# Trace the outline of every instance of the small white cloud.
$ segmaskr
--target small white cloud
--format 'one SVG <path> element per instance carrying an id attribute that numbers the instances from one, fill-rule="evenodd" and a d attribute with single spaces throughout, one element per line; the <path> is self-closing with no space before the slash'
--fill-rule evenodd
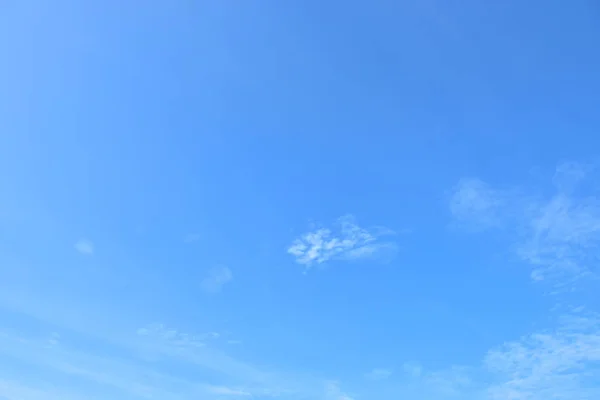
<path id="1" fill-rule="evenodd" d="M 242 341 L 240 340 L 229 340 L 228 339 L 227 344 L 232 345 L 237 345 L 242 344 Z"/>
<path id="2" fill-rule="evenodd" d="M 201 288 L 205 293 L 209 293 L 213 294 L 221 291 L 224 285 L 231 281 L 233 279 L 233 275 L 230 269 L 226 267 L 222 266 L 211 269 L 207 277 L 202 280 L 201 284 Z"/>
<path id="3" fill-rule="evenodd" d="M 308 268 L 314 264 L 319 264 L 335 259 L 356 260 L 370 257 L 395 250 L 396 246 L 394 242 L 380 240 L 385 236 L 394 235 L 393 231 L 380 227 L 369 230 L 358 226 L 352 216 L 348 215 L 338 219 L 333 229 L 320 228 L 302 235 L 298 238 L 288 247 L 287 252 L 294 257 L 297 263 L 304 265 Z"/>
<path id="4" fill-rule="evenodd" d="M 92 255 L 94 252 L 94 246 L 92 242 L 88 240 L 84 239 L 80 239 L 75 245 L 75 249 L 80 253 L 86 255 Z"/>
<path id="5" fill-rule="evenodd" d="M 374 380 L 384 380 L 388 378 L 392 375 L 392 370 L 384 368 L 376 368 L 371 371 L 365 375 L 367 379 Z"/>

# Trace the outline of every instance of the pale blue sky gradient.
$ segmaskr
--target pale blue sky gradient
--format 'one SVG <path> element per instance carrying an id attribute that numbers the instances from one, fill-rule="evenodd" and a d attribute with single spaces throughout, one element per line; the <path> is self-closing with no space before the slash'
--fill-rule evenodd
<path id="1" fill-rule="evenodd" d="M 261 399 L 383 400 L 404 398 L 430 400 L 583 400 L 600 398 L 600 299 L 597 295 L 600 234 L 600 112 L 600 7 L 592 1 L 328 1 L 53 1 L 6 1 L 0 8 L 0 302 L 0 400 Z"/>

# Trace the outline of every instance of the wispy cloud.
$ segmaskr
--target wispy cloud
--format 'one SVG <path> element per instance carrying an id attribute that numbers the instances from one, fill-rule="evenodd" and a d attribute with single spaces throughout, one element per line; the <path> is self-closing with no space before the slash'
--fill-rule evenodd
<path id="1" fill-rule="evenodd" d="M 201 289 L 206 293 L 212 294 L 220 292 L 225 284 L 229 282 L 233 279 L 233 275 L 231 271 L 228 267 L 223 266 L 219 266 L 214 268 L 209 271 L 208 276 L 203 279 L 201 283 Z"/>
<path id="2" fill-rule="evenodd" d="M 311 395 L 323 389 L 314 381 L 300 379 L 296 382 L 285 377 L 281 373 L 264 372 L 203 345 L 197 346 L 197 338 L 213 338 L 212 333 L 193 335 L 155 324 L 138 330 L 138 338 L 125 347 L 125 341 L 117 344 L 102 342 L 101 350 L 97 352 L 96 345 L 83 350 L 80 337 L 74 347 L 70 340 L 63 340 L 60 346 L 47 346 L 45 339 L 19 334 L 0 334 L 0 357 L 17 360 L 28 368 L 34 368 L 45 373 L 31 381 L 7 380 L 3 386 L 0 380 L 0 399 L 4 396 L 11 400 L 44 400 L 50 398 L 64 398 L 78 400 L 100 398 L 139 399 L 158 398 L 167 400 L 218 399 L 225 397 L 252 397 L 267 398 L 282 393 L 301 397 L 322 398 L 326 395 L 315 397 Z M 77 391 L 71 396 L 52 395 L 52 390 L 48 390 L 51 382 L 45 380 L 47 376 L 72 382 Z M 190 371 L 210 371 L 205 380 L 188 378 Z M 44 385 L 46 389 L 35 389 Z M 105 355 L 108 348 L 110 355 Z"/>
<path id="3" fill-rule="evenodd" d="M 375 368 L 369 372 L 365 375 L 367 379 L 374 380 L 384 380 L 388 378 L 392 375 L 392 370 L 384 368 Z"/>
<path id="4" fill-rule="evenodd" d="M 498 381 L 489 388 L 489 398 L 495 400 L 513 399 L 517 400 L 576 399 L 600 399 L 600 387 L 596 384 L 600 378 L 600 320 L 596 314 L 571 314 L 561 318 L 558 329 L 528 335 L 517 341 L 505 343 L 502 347 L 490 351 L 485 360 L 487 367 L 497 374 Z"/>
<path id="5" fill-rule="evenodd" d="M 395 250 L 396 244 L 391 241 L 384 240 L 384 238 L 395 233 L 387 228 L 377 228 L 367 229 L 359 226 L 353 216 L 348 215 L 338 219 L 332 228 L 319 228 L 303 234 L 292 242 L 286 251 L 294 257 L 296 262 L 307 267 L 329 261 L 342 259 L 349 260 L 356 260 L 376 256 L 386 251 Z"/>
<path id="6" fill-rule="evenodd" d="M 549 281 L 555 289 L 568 289 L 570 293 L 576 288 L 575 283 L 596 281 L 583 278 L 594 278 L 600 247 L 600 199 L 598 195 L 596 170 L 592 166 L 573 163 L 563 163 L 558 166 L 550 183 L 551 193 L 546 190 L 499 189 L 478 180 L 462 180 L 456 187 L 450 203 L 450 209 L 457 222 L 482 229 L 501 229 L 516 240 L 511 245 L 518 257 L 532 267 L 531 277 L 536 281 Z M 600 378 L 600 316 L 578 307 L 554 321 L 551 328 L 526 335 L 489 351 L 484 360 L 484 365 L 493 375 L 493 381 L 483 398 L 491 400 L 593 399 L 600 398 L 600 389 L 597 384 Z M 556 290 L 552 293 L 565 293 Z"/>
<path id="7" fill-rule="evenodd" d="M 216 338 L 215 333 L 191 334 L 181 332 L 175 329 L 169 328 L 164 325 L 159 323 L 155 323 L 143 328 L 137 329 L 137 334 L 142 337 L 153 338 L 162 341 L 171 345 L 181 347 L 188 350 L 192 347 L 204 347 L 209 340 Z"/>
<path id="8" fill-rule="evenodd" d="M 450 209 L 455 218 L 465 226 L 472 229 L 484 229 L 502 226 L 505 221 L 505 217 L 504 213 L 507 201 L 506 197 L 506 193 L 495 189 L 486 183 L 476 178 L 466 178 L 460 180 L 453 190 L 450 200 Z"/>
<path id="9" fill-rule="evenodd" d="M 465 225 L 482 229 L 494 228 L 507 230 L 518 239 L 513 245 L 518 256 L 532 265 L 532 278 L 537 281 L 553 278 L 552 283 L 557 286 L 564 285 L 591 272 L 590 262 L 596 258 L 595 250 L 600 246 L 600 199 L 593 190 L 584 190 L 584 183 L 590 179 L 591 167 L 570 163 L 558 165 L 552 181 L 554 192 L 550 197 L 515 189 L 497 189 L 479 180 L 471 179 L 461 180 L 454 190 L 450 203 L 450 210 L 456 221 Z"/>
<path id="10" fill-rule="evenodd" d="M 94 252 L 94 246 L 92 242 L 86 239 L 80 239 L 75 245 L 75 249 L 80 253 L 86 255 L 92 255 Z"/>
<path id="11" fill-rule="evenodd" d="M 124 395 L 118 399 L 144 398 L 150 387 L 154 387 L 155 398 L 181 400 L 203 398 L 208 400 L 221 398 L 214 394 L 209 395 L 206 385 L 223 386 L 252 393 L 256 397 L 268 397 L 284 393 L 290 396 L 305 393 L 322 393 L 322 380 L 301 376 L 289 371 L 264 369 L 250 361 L 231 356 L 219 345 L 216 331 L 207 331 L 198 333 L 188 332 L 162 324 L 151 324 L 139 329 L 132 329 L 131 321 L 122 319 L 119 310 L 100 308 L 78 302 L 60 303 L 40 301 L 40 297 L 33 293 L 27 297 L 19 296 L 13 298 L 20 303 L 6 303 L 6 296 L 0 296 L 1 307 L 8 306 L 23 315 L 23 319 L 38 321 L 49 333 L 61 329 L 59 346 L 48 346 L 47 336 L 37 338 L 33 341 L 27 338 L 27 334 L 9 337 L 0 334 L 0 358 L 5 359 L 5 355 L 24 364 L 38 365 L 52 375 L 64 379 L 69 376 L 74 376 L 91 384 L 105 386 Z M 185 377 L 194 371 L 202 371 L 202 376 L 207 378 L 207 382 L 188 382 Z M 83 394 L 73 397 L 80 400 L 93 398 L 86 389 Z M 22 383 L 35 388 L 42 378 Z M 70 337 L 75 338 L 76 350 L 70 347 Z M 98 394 L 98 388 L 92 388 L 91 392 Z M 103 396 L 99 398 L 116 398 L 111 395 Z M 4 374 L 0 362 L 0 375 Z M 172 367 L 163 369 L 164 364 Z M 63 313 L 55 313 L 60 308 Z"/>
<path id="12" fill-rule="evenodd" d="M 38 378 L 35 383 L 46 386 L 44 390 L 40 391 L 39 397 L 31 397 L 42 400 L 46 398 L 52 391 L 52 385 L 43 378 L 49 376 L 66 378 L 73 382 L 77 382 L 78 391 L 69 397 L 74 399 L 97 398 L 111 391 L 116 390 L 129 398 L 146 398 L 157 396 L 167 399 L 175 399 L 175 393 L 165 389 L 173 386 L 175 382 L 181 385 L 185 384 L 185 397 L 189 397 L 196 392 L 194 384 L 190 382 L 184 382 L 170 376 L 161 374 L 148 369 L 144 364 L 135 360 L 118 357 L 107 358 L 90 352 L 84 352 L 76 350 L 67 345 L 47 347 L 44 342 L 30 337 L 14 335 L 10 336 L 4 335 L 0 341 L 0 353 L 14 359 L 18 359 L 24 364 L 46 373 Z M 20 386 L 26 393 L 28 388 L 35 388 L 36 385 L 23 381 Z M 0 395 L 6 394 L 0 388 Z"/>

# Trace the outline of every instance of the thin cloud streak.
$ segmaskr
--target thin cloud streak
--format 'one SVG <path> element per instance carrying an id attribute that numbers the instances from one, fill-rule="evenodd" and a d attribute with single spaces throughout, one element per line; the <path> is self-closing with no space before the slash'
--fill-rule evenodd
<path id="1" fill-rule="evenodd" d="M 593 179 L 591 166 L 565 162 L 557 167 L 552 182 L 554 193 L 548 197 L 515 190 L 500 190 L 480 181 L 463 180 L 456 186 L 450 205 L 450 211 L 457 222 L 482 229 L 501 229 L 518 239 L 512 246 L 520 259 L 531 266 L 531 278 L 535 281 L 548 281 L 554 289 L 553 294 L 573 293 L 582 282 L 594 283 L 596 274 L 594 268 L 597 263 L 600 246 L 600 201 L 594 187 L 585 185 Z M 492 349 L 484 356 L 483 367 L 492 374 L 492 381 L 482 397 L 486 400 L 544 400 L 549 398 L 567 400 L 600 398 L 600 388 L 596 385 L 600 377 L 600 317 L 596 313 L 585 312 L 583 307 L 576 307 L 553 322 L 555 327 L 529 334 Z"/>
<path id="2" fill-rule="evenodd" d="M 517 255 L 532 266 L 531 277 L 536 281 L 548 280 L 558 288 L 573 284 L 573 282 L 592 273 L 591 263 L 597 258 L 596 252 L 600 245 L 600 201 L 596 194 L 582 195 L 576 193 L 578 188 L 590 178 L 587 174 L 590 168 L 585 168 L 573 163 L 559 165 L 552 180 L 555 190 L 553 195 L 545 197 L 512 189 L 497 189 L 477 179 L 461 180 L 455 188 L 449 205 L 450 211 L 456 222 L 464 226 L 481 230 L 488 229 L 501 229 L 509 232 L 518 239 L 513 245 Z"/>
<path id="3" fill-rule="evenodd" d="M 353 216 L 348 215 L 338 219 L 332 228 L 320 228 L 300 235 L 287 249 L 287 253 L 294 257 L 296 263 L 303 265 L 307 268 L 334 260 L 356 260 L 374 257 L 396 249 L 396 243 L 382 239 L 395 233 L 389 229 L 379 228 L 367 229 L 359 226 Z"/>
<path id="4" fill-rule="evenodd" d="M 596 384 L 600 378 L 600 319 L 595 314 L 570 314 L 562 317 L 558 329 L 529 335 L 517 341 L 509 342 L 498 348 L 490 351 L 485 358 L 485 365 L 500 377 L 500 381 L 489 388 L 489 398 L 494 400 L 511 399 L 543 400 L 551 398 L 556 399 L 591 399 L 600 398 L 600 389 Z"/>

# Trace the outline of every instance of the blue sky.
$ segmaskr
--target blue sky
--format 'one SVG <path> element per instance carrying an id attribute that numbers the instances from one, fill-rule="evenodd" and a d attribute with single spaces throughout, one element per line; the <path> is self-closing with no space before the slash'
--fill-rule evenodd
<path id="1" fill-rule="evenodd" d="M 292 399 L 353 400 L 415 398 L 426 400 L 580 400 L 600 398 L 600 301 L 597 296 L 600 231 L 599 165 L 600 9 L 590 1 L 311 1 L 6 1 L 0 14 L 0 166 L 4 172 L 0 181 L 0 400 L 161 399 Z"/>

